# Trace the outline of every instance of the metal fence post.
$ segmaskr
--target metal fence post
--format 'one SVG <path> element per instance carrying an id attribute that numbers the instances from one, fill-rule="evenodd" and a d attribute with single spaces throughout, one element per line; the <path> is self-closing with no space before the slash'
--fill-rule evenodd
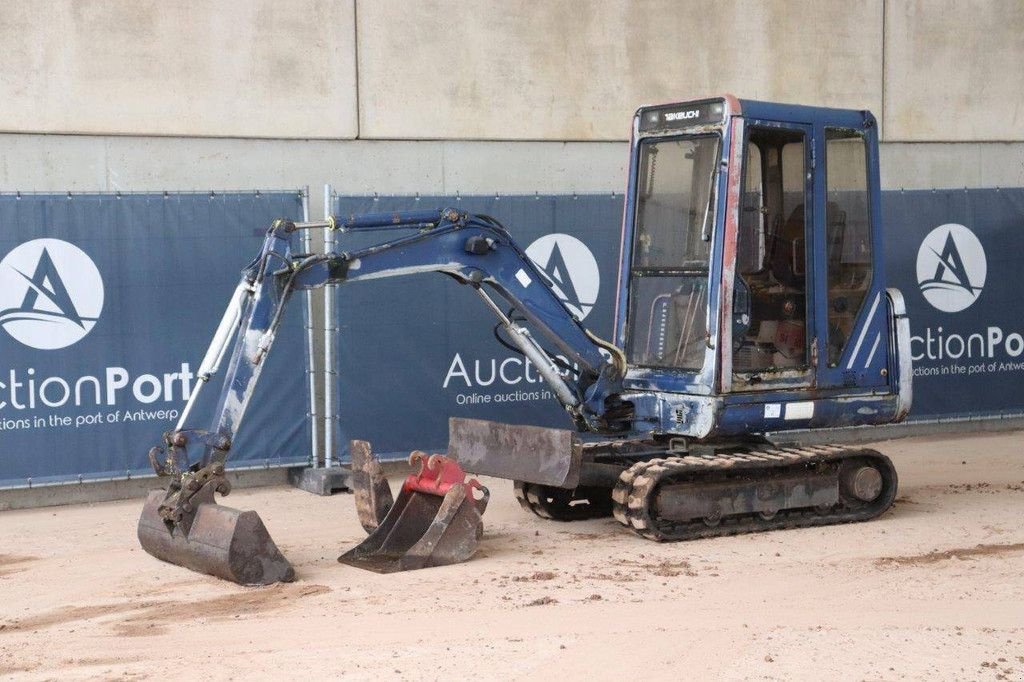
<path id="1" fill-rule="evenodd" d="M 325 467 L 329 468 L 335 464 L 335 447 L 334 438 L 337 421 L 335 398 L 337 390 L 335 347 L 337 330 L 335 308 L 337 284 L 325 286 L 324 303 L 324 365 L 323 369 L 324 385 L 324 406 L 325 410 L 324 423 L 324 441 L 325 445 L 324 461 Z M 324 184 L 324 217 L 332 215 L 334 191 L 330 184 Z M 333 230 L 326 230 L 324 237 L 324 253 L 334 253 L 335 237 Z"/>
<path id="2" fill-rule="evenodd" d="M 315 338 L 313 320 L 313 292 L 310 288 L 305 293 L 304 320 L 306 335 L 306 354 L 307 378 L 309 393 L 309 412 L 311 445 L 310 464 L 312 468 L 320 467 L 319 444 L 319 417 L 316 396 L 316 365 Z M 309 221 L 309 186 L 304 186 L 301 193 L 302 213 L 303 221 Z M 311 230 L 302 230 L 301 235 L 301 245 L 305 253 L 313 254 L 312 237 Z"/>

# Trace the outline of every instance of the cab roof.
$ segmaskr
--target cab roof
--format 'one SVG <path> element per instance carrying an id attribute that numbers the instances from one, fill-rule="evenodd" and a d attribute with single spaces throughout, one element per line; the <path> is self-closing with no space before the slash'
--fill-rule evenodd
<path id="1" fill-rule="evenodd" d="M 811 124 L 847 125 L 852 127 L 873 126 L 876 120 L 872 113 L 866 109 L 861 110 L 803 105 L 734 98 L 730 94 L 723 97 L 729 102 L 732 113 L 751 119 L 762 119 Z"/>
<path id="2" fill-rule="evenodd" d="M 773 102 L 749 99 L 741 99 L 729 94 L 724 94 L 716 97 L 682 100 L 642 106 L 635 112 L 638 118 L 642 112 L 654 109 L 661 110 L 691 106 L 698 107 L 715 102 L 725 102 L 725 116 L 740 116 L 753 120 L 765 120 L 817 125 L 845 126 L 854 128 L 871 127 L 876 124 L 876 120 L 869 110 L 845 109 Z"/>

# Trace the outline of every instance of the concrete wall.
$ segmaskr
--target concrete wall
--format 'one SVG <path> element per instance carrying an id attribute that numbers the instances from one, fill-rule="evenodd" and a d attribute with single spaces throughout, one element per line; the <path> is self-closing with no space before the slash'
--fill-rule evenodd
<path id="1" fill-rule="evenodd" d="M 730 91 L 741 96 L 873 109 L 882 123 L 883 185 L 894 188 L 1024 185 L 1024 105 L 1024 5 L 1018 1 L 776 0 L 552 0 L 548 2 L 461 0 L 194 0 L 183 4 L 145 0 L 8 0 L 0 4 L 0 190 L 126 190 L 312 186 L 315 192 L 327 180 L 344 192 L 518 192 L 621 191 L 624 183 L 625 147 L 632 112 L 638 104 Z"/>
<path id="2" fill-rule="evenodd" d="M 630 113 L 640 104 L 732 92 L 747 97 L 877 109 L 881 106 L 882 8 L 880 0 L 829 3 L 810 0 L 759 3 L 742 0 L 703 0 L 682 3 L 675 0 L 576 0 L 537 3 L 442 0 L 433 1 L 375 0 L 358 4 L 358 34 L 361 136 L 379 138 L 443 138 L 621 140 L 628 138 Z"/>
<path id="3" fill-rule="evenodd" d="M 1024 140 L 1024 4 L 1018 0 L 925 0 L 898 2 L 889 0 L 885 14 L 884 131 L 886 139 L 905 141 L 993 141 Z"/>
<path id="4" fill-rule="evenodd" d="M 314 215 L 319 208 L 320 187 L 329 181 L 343 194 L 382 194 L 503 193 L 624 191 L 628 150 L 625 142 L 593 143 L 357 140 L 353 141 L 112 136 L 0 135 L 0 191 L 141 191 L 312 187 Z"/>
<path id="5" fill-rule="evenodd" d="M 624 192 L 628 145 L 624 142 L 566 142 L 410 141 L 359 140 L 349 141 L 107 136 L 31 135 L 0 134 L 0 191 L 141 191 L 312 187 L 311 215 L 321 215 L 320 188 L 326 181 L 345 194 L 434 194 Z M 881 148 L 882 185 L 888 189 L 920 189 L 954 187 L 1024 187 L 1024 143 L 884 143 Z"/>
<path id="6" fill-rule="evenodd" d="M 350 0 L 197 0 L 190 2 L 165 2 L 158 0 L 4 0 L 0 7 L 0 131 L 27 132 L 354 138 L 356 134 L 354 7 Z"/>

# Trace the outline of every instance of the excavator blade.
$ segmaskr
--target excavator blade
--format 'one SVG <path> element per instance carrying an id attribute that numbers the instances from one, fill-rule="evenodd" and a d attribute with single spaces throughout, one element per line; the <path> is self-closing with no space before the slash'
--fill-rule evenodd
<path id="1" fill-rule="evenodd" d="M 182 523 L 168 522 L 159 511 L 166 498 L 166 491 L 153 489 L 146 500 L 138 525 L 138 538 L 145 551 L 158 559 L 199 572 L 216 576 L 243 585 L 265 585 L 277 582 L 289 582 L 295 579 L 294 569 L 278 549 L 258 514 L 253 511 L 241 511 L 209 501 L 195 504 L 193 513 Z"/>
<path id="2" fill-rule="evenodd" d="M 428 456 L 421 452 L 414 452 L 410 457 L 410 463 L 420 462 L 420 470 L 406 479 L 400 492 L 384 518 L 363 542 L 339 557 L 339 562 L 380 573 L 389 573 L 459 563 L 473 557 L 482 533 L 482 519 L 489 497 L 489 491 L 474 479 L 466 481 L 464 472 L 455 461 L 440 455 Z M 371 476 L 363 477 L 365 485 L 371 484 Z M 366 499 L 370 499 L 369 491 L 364 491 Z M 365 513 L 360 509 L 361 521 Z"/>
<path id="3" fill-rule="evenodd" d="M 582 446 L 576 432 L 562 429 L 501 423 L 492 421 L 451 417 L 449 421 L 449 456 L 473 473 L 573 490 L 579 484 L 582 464 Z"/>

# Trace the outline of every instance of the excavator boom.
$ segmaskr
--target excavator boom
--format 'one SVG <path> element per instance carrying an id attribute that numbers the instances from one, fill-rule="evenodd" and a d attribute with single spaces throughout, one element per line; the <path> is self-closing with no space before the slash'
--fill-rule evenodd
<path id="1" fill-rule="evenodd" d="M 192 393 L 175 429 L 167 434 L 164 450 L 152 452 L 158 472 L 176 475 L 190 470 L 196 462 L 201 467 L 225 461 L 277 331 L 285 305 L 294 291 L 427 272 L 444 273 L 458 282 L 472 287 L 496 316 L 509 341 L 532 362 L 581 430 L 604 431 L 605 399 L 617 391 L 626 368 L 621 351 L 587 331 L 545 283 L 544 275 L 530 260 L 501 225 L 491 218 L 446 210 L 386 214 L 372 214 L 307 223 L 277 221 L 268 232 L 260 255 L 247 267 L 198 372 L 199 388 Z M 293 254 L 289 237 L 298 230 L 318 228 L 357 231 L 401 229 L 416 233 L 350 252 L 317 255 Z M 197 430 L 187 426 L 200 390 L 217 374 L 229 348 L 230 353 L 218 404 L 208 430 Z M 559 365 L 530 330 L 534 329 L 572 363 L 572 370 Z M 510 313 L 503 312 L 499 301 L 510 307 Z"/>
<path id="2" fill-rule="evenodd" d="M 304 223 L 277 220 L 267 233 L 260 255 L 245 269 L 198 373 L 199 380 L 176 426 L 148 456 L 157 473 L 171 478 L 167 493 L 153 492 L 146 503 L 138 528 L 142 547 L 159 558 L 240 582 L 259 583 L 291 579 L 294 572 L 274 544 L 258 516 L 213 504 L 213 492 L 229 493 L 224 466 L 280 324 L 284 308 L 294 291 L 427 272 L 439 272 L 473 288 L 496 317 L 509 343 L 533 364 L 581 431 L 605 431 L 605 401 L 619 389 L 626 365 L 620 350 L 587 331 L 555 295 L 542 274 L 495 219 L 448 210 L 374 214 Z M 446 563 L 438 554 L 450 548 L 451 562 L 472 553 L 484 505 L 472 492 L 483 488 L 474 481 L 460 483 L 465 476 L 454 461 L 417 456 L 427 463 L 406 483 L 393 511 L 406 516 L 401 543 L 383 536 L 380 527 L 374 532 L 375 550 L 386 553 L 386 559 L 364 550 L 354 564 L 384 571 Z M 299 230 L 320 228 L 355 231 L 398 229 L 415 232 L 355 251 L 318 255 L 294 254 L 290 237 Z M 226 359 L 220 395 L 208 428 L 191 427 L 192 412 L 202 388 L 217 376 Z M 426 556 L 419 536 L 427 530 L 407 531 L 415 509 L 420 524 L 427 508 L 437 511 L 439 503 L 449 519 L 432 527 L 440 540 L 430 544 Z M 541 338 L 554 345 L 572 365 L 561 364 L 541 343 Z M 381 518 L 375 522 L 388 531 L 398 522 Z M 432 483 L 442 473 L 449 478 L 443 490 Z M 454 527 L 462 527 L 464 537 L 452 538 Z M 430 498 L 430 492 L 447 500 L 443 505 Z"/>

